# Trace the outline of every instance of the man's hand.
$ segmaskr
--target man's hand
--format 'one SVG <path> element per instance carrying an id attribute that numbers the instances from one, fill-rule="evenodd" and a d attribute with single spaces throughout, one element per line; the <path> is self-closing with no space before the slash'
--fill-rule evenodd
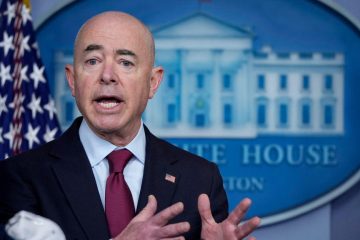
<path id="1" fill-rule="evenodd" d="M 239 224 L 245 215 L 251 204 L 251 200 L 247 198 L 241 201 L 236 207 L 229 215 L 227 219 L 220 223 L 216 223 L 212 215 L 211 211 L 209 197 L 205 194 L 201 194 L 198 199 L 198 207 L 200 215 L 202 220 L 202 224 L 201 239 L 208 240 L 229 240 L 242 239 L 249 235 L 260 223 L 260 218 L 254 217 L 245 223 L 239 226 Z M 255 240 L 255 237 L 249 237 L 248 240 Z"/>
<path id="2" fill-rule="evenodd" d="M 156 211 L 157 207 L 157 202 L 154 196 L 150 194 L 147 204 L 143 210 L 136 216 L 132 220 L 127 226 L 114 240 L 136 239 L 145 240 L 161 239 L 176 240 L 183 240 L 182 234 L 187 232 L 190 228 L 190 224 L 187 222 L 183 222 L 172 224 L 167 225 L 168 221 L 170 220 L 182 212 L 185 206 L 180 202 L 174 204 L 158 213 L 154 215 Z"/>

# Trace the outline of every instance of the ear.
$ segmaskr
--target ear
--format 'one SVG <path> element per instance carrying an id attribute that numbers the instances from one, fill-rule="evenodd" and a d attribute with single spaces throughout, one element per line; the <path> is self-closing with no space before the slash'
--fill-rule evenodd
<path id="1" fill-rule="evenodd" d="M 74 73 L 74 69 L 73 65 L 67 64 L 66 63 L 65 70 L 66 78 L 69 86 L 71 90 L 72 96 L 76 97 L 75 96 L 75 84 L 74 80 L 75 82 Z"/>
<path id="2" fill-rule="evenodd" d="M 159 87 L 163 77 L 163 73 L 164 71 L 162 67 L 160 66 L 156 67 L 155 66 L 152 70 L 150 82 L 149 97 L 149 99 L 153 98 L 158 88 Z"/>

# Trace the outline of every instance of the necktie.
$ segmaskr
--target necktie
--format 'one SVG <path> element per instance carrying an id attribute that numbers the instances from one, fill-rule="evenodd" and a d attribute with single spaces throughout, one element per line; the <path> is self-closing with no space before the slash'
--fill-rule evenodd
<path id="1" fill-rule="evenodd" d="M 106 181 L 105 204 L 105 211 L 107 219 L 110 232 L 112 238 L 116 237 L 127 225 L 135 215 L 135 211 L 132 196 L 129 188 L 124 178 L 123 171 L 126 165 L 132 156 L 132 154 L 129 150 L 125 149 L 115 151 L 111 152 L 107 157 L 109 164 L 110 174 Z"/>

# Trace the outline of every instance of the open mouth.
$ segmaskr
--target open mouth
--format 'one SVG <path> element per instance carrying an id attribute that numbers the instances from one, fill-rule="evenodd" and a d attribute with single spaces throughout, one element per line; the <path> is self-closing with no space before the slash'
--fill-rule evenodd
<path id="1" fill-rule="evenodd" d="M 109 109 L 113 108 L 117 106 L 122 102 L 123 102 L 122 99 L 115 97 L 100 97 L 95 100 L 101 107 Z"/>

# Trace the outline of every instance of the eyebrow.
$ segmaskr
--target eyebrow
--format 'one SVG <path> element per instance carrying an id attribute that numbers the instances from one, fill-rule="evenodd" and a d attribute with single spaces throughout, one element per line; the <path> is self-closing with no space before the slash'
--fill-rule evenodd
<path id="1" fill-rule="evenodd" d="M 91 44 L 87 46 L 84 50 L 84 52 L 89 52 L 98 50 L 102 50 L 105 48 L 101 45 L 97 44 Z M 136 55 L 133 51 L 126 49 L 118 49 L 115 51 L 116 55 L 125 55 L 132 56 L 136 57 Z"/>
<path id="2" fill-rule="evenodd" d="M 136 57 L 136 55 L 133 51 L 125 49 L 117 49 L 116 52 L 117 55 L 127 55 Z"/>
<path id="3" fill-rule="evenodd" d="M 95 44 L 91 44 L 87 46 L 84 50 L 84 52 L 89 52 L 97 50 L 101 50 L 105 48 L 101 45 Z"/>

